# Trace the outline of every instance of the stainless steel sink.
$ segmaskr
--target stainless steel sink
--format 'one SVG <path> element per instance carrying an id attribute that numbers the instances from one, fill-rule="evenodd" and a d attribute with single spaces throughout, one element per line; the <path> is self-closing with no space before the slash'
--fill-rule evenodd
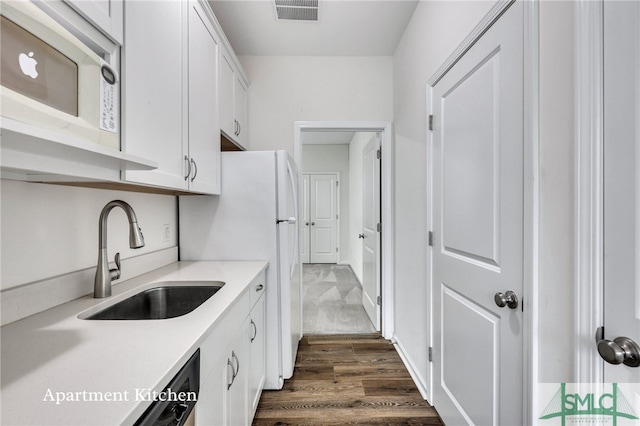
<path id="1" fill-rule="evenodd" d="M 210 285 L 189 285 L 173 286 L 165 285 L 147 289 L 102 310 L 86 318 L 88 320 L 140 320 L 163 319 L 178 317 L 193 311 L 222 288 L 224 282 L 212 281 Z"/>

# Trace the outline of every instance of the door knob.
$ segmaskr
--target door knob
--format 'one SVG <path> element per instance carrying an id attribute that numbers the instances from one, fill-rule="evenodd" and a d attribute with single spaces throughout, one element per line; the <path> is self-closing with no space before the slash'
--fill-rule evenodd
<path id="1" fill-rule="evenodd" d="M 365 237 L 365 235 L 364 234 L 360 234 L 359 233 L 358 238 L 364 239 Z"/>
<path id="2" fill-rule="evenodd" d="M 612 341 L 604 339 L 604 327 L 599 327 L 596 332 L 596 342 L 598 351 L 601 357 L 608 363 L 616 365 L 622 363 L 630 367 L 640 367 L 640 346 L 634 341 L 627 337 L 617 337 Z"/>
<path id="3" fill-rule="evenodd" d="M 500 308 L 507 306 L 512 309 L 516 309 L 518 306 L 518 299 L 516 293 L 510 290 L 509 290 L 504 293 L 500 292 L 496 293 L 494 297 L 494 300 L 497 306 L 502 307 Z"/>
<path id="4" fill-rule="evenodd" d="M 311 225 L 314 226 L 315 226 L 315 222 L 311 222 Z"/>

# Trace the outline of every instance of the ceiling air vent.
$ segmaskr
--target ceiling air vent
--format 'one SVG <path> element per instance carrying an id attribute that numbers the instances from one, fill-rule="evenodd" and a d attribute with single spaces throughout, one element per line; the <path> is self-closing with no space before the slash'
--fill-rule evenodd
<path id="1" fill-rule="evenodd" d="M 318 21 L 318 0 L 275 0 L 275 5 L 278 19 L 281 20 L 310 21 Z"/>

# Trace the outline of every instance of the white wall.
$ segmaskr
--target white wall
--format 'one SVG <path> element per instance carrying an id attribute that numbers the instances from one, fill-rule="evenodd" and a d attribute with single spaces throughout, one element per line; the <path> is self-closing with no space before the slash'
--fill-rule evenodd
<path id="1" fill-rule="evenodd" d="M 538 382 L 573 382 L 575 295 L 573 291 L 574 273 L 574 204 L 575 196 L 574 109 L 574 9 L 576 3 L 569 1 L 541 1 L 540 6 L 540 144 L 540 227 L 538 313 L 539 340 Z"/>
<path id="2" fill-rule="evenodd" d="M 302 157 L 301 173 L 329 172 L 336 172 L 340 173 L 340 188 L 339 235 L 338 235 L 340 247 L 338 262 L 347 264 L 351 264 L 350 253 L 350 222 L 349 218 L 350 210 L 350 180 L 349 157 L 349 145 L 345 144 L 339 145 L 302 145 Z"/>
<path id="3" fill-rule="evenodd" d="M 364 231 L 363 224 L 363 180 L 364 176 L 363 163 L 363 151 L 366 145 L 375 137 L 376 133 L 368 132 L 356 132 L 349 145 L 349 161 L 351 173 L 350 188 L 350 228 L 352 231 L 350 236 L 351 260 L 351 267 L 358 279 L 362 282 L 363 278 L 363 240 L 357 236 Z"/>
<path id="4" fill-rule="evenodd" d="M 117 251 L 123 259 L 176 246 L 177 222 L 176 198 L 172 196 L 157 195 L 20 182 L 2 179 L 0 196 L 1 204 L 1 258 L 1 287 L 3 291 L 14 287 L 96 266 L 98 250 L 98 220 L 102 207 L 111 200 L 120 199 L 129 203 L 135 211 L 145 239 L 145 247 L 135 250 L 128 248 L 128 220 L 123 210 L 118 208 L 112 210 L 108 222 L 108 246 L 110 262 Z M 164 242 L 163 229 L 164 223 L 170 226 L 170 239 Z"/>
<path id="5" fill-rule="evenodd" d="M 252 150 L 287 149 L 293 156 L 293 121 L 391 121 L 393 113 L 392 84 L 392 57 L 296 57 L 240 56 L 240 61 L 250 80 L 248 103 L 250 146 Z"/>
<path id="6" fill-rule="evenodd" d="M 476 1 L 421 1 L 394 55 L 394 88 L 395 166 L 395 251 L 395 336 L 408 361 L 419 376 L 418 380 L 426 387 L 426 377 L 428 365 L 428 319 L 429 297 L 427 290 L 427 226 L 426 221 L 427 209 L 426 186 L 427 171 L 426 164 L 426 82 L 479 22 L 494 2 Z"/>

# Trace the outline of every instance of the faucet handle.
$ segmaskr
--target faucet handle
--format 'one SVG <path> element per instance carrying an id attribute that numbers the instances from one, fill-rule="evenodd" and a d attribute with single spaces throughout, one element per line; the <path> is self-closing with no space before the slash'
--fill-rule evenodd
<path id="1" fill-rule="evenodd" d="M 108 270 L 110 271 L 111 280 L 112 279 L 119 279 L 121 275 L 121 269 L 120 254 L 119 252 L 115 254 L 115 259 L 114 259 L 116 266 L 116 268 Z"/>

